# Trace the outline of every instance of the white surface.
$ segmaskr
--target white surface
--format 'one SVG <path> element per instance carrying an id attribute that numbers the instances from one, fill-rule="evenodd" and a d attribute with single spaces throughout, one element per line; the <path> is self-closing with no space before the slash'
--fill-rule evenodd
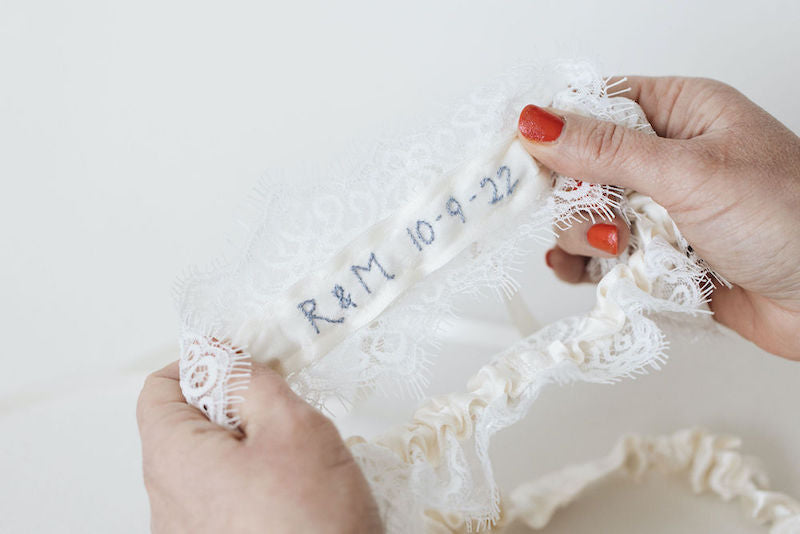
<path id="1" fill-rule="evenodd" d="M 175 275 L 188 264 L 210 260 L 232 226 L 237 205 L 264 170 L 323 169 L 351 147 L 386 129 L 411 129 L 442 104 L 520 61 L 579 55 L 602 61 L 609 73 L 682 74 L 715 77 L 734 85 L 798 132 L 800 115 L 797 105 L 800 5 L 796 2 L 577 2 L 549 1 L 376 3 L 372 2 L 140 2 L 1 0 L 0 9 L 0 311 L 3 373 L 0 389 L 0 532 L 145 532 L 147 507 L 140 480 L 133 404 L 144 372 L 170 359 L 177 326 L 168 291 Z M 660 373 L 613 387 L 585 385 L 547 392 L 523 423 L 499 435 L 493 446 L 499 479 L 508 486 L 541 472 L 605 453 L 619 434 L 627 430 L 662 432 L 693 424 L 744 436 L 746 450 L 763 458 L 776 488 L 800 496 L 800 436 L 795 408 L 800 404 L 800 366 L 766 355 L 741 340 L 727 338 L 696 346 L 675 342 L 671 363 Z M 747 523 L 724 515 L 717 524 L 691 507 L 669 514 L 653 499 L 651 508 L 622 513 L 619 505 L 629 498 L 641 501 L 640 493 L 623 489 L 608 496 L 597 495 L 553 525 L 552 532 L 628 531 L 675 532 L 702 529 L 749 532 Z M 558 285 L 537 261 L 523 277 L 525 296 L 541 321 L 579 311 L 591 302 L 591 289 Z M 490 350 L 456 346 L 437 367 L 433 392 L 457 390 Z M 494 303 L 480 313 L 500 321 L 502 308 Z"/>

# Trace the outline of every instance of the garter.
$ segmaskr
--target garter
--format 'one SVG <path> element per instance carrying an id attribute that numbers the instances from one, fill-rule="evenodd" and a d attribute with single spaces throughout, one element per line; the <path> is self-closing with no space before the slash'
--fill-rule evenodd
<path id="1" fill-rule="evenodd" d="M 623 478 L 639 482 L 652 472 L 668 475 L 684 475 L 695 494 L 713 493 L 725 501 L 737 500 L 749 518 L 760 524 L 769 525 L 769 534 L 797 534 L 800 530 L 800 502 L 785 494 L 768 489 L 767 478 L 758 459 L 740 454 L 741 439 L 732 436 L 714 435 L 702 429 L 685 429 L 669 435 L 656 436 L 628 435 L 621 437 L 607 456 L 582 464 L 572 465 L 519 486 L 504 501 L 501 529 L 517 522 L 537 530 L 545 527 L 558 509 L 565 507 L 579 498 L 590 487 L 599 485 L 608 480 Z M 428 513 L 426 531 L 447 533 L 464 531 L 463 519 Z"/>
<path id="2" fill-rule="evenodd" d="M 609 384 L 663 364 L 667 343 L 660 324 L 679 321 L 686 329 L 710 324 L 707 302 L 712 286 L 710 270 L 692 251 L 664 209 L 648 197 L 632 191 L 555 174 L 530 157 L 516 139 L 516 120 L 521 109 L 531 103 L 588 115 L 655 134 L 637 104 L 623 96 L 624 85 L 611 85 L 586 62 L 566 62 L 545 66 L 522 68 L 492 81 L 427 133 L 392 143 L 359 159 L 360 166 L 349 171 L 329 170 L 322 180 L 264 181 L 244 216 L 247 230 L 230 254 L 209 268 L 188 273 L 176 288 L 181 322 L 181 385 L 186 401 L 204 411 L 212 421 L 232 428 L 238 425 L 237 405 L 248 382 L 250 361 L 269 362 L 301 397 L 323 409 L 333 398 L 348 405 L 372 392 L 400 391 L 422 398 L 429 365 L 437 356 L 445 326 L 457 316 L 456 297 L 494 292 L 510 297 L 519 287 L 512 274 L 522 265 L 530 238 L 552 239 L 552 227 L 567 228 L 577 220 L 619 214 L 631 222 L 631 243 L 617 259 L 590 260 L 588 270 L 597 283 L 595 306 L 588 312 L 552 323 L 497 354 L 473 376 L 464 392 L 424 400 L 408 424 L 388 430 L 374 441 L 354 436 L 346 441 L 367 478 L 381 508 L 387 532 L 424 532 L 433 517 L 458 517 L 465 528 L 480 529 L 495 524 L 501 518 L 501 501 L 488 454 L 491 435 L 521 419 L 545 385 L 584 381 Z"/>

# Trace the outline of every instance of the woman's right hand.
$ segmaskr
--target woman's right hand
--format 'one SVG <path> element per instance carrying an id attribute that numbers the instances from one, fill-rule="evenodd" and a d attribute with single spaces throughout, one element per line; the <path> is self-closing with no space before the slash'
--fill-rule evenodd
<path id="1" fill-rule="evenodd" d="M 520 114 L 519 137 L 531 156 L 559 173 L 592 182 L 624 186 L 648 195 L 665 207 L 697 254 L 735 286 L 715 288 L 711 304 L 716 319 L 769 352 L 800 361 L 800 138 L 732 87 L 709 79 L 628 77 L 631 92 L 626 95 L 640 104 L 658 135 L 650 135 L 611 123 L 529 105 Z M 623 243 L 627 238 L 627 229 L 620 220 L 604 221 L 608 226 L 590 231 L 589 225 L 577 225 L 560 236 L 558 245 L 548 253 L 548 262 L 560 278 L 571 283 L 583 280 L 587 256 L 608 257 L 612 254 L 596 247 L 598 230 Z"/>

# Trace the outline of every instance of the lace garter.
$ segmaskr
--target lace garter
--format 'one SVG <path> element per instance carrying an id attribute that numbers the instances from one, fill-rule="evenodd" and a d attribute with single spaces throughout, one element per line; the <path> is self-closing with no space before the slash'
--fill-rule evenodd
<path id="1" fill-rule="evenodd" d="M 654 133 L 640 108 L 583 61 L 563 63 L 519 69 L 488 84 L 426 134 L 390 144 L 358 160 L 369 162 L 349 171 L 329 171 L 323 180 L 264 181 L 246 210 L 247 230 L 230 255 L 208 269 L 191 271 L 176 287 L 181 321 L 181 386 L 186 400 L 223 426 L 238 426 L 237 406 L 248 383 L 250 360 L 272 363 L 300 396 L 322 409 L 332 398 L 350 404 L 374 391 L 399 390 L 422 397 L 427 368 L 439 350 L 443 327 L 457 315 L 455 297 L 493 291 L 509 296 L 518 288 L 512 274 L 523 259 L 529 238 L 550 238 L 553 226 L 565 228 L 577 220 L 620 214 L 630 222 L 632 238 L 628 250 L 613 260 L 590 260 L 589 273 L 598 281 L 595 306 L 589 312 L 554 322 L 496 355 L 469 380 L 466 392 L 426 399 L 409 422 L 371 441 L 356 436 L 346 440 L 380 504 L 387 532 L 443 532 L 488 527 L 504 516 L 488 453 L 491 435 L 521 419 L 545 385 L 581 381 L 611 383 L 663 364 L 667 342 L 658 322 L 682 320 L 687 328 L 709 314 L 706 302 L 712 287 L 709 269 L 692 251 L 662 206 L 636 192 L 557 175 L 531 158 L 516 139 L 516 117 L 525 104 L 549 105 Z M 512 502 L 528 499 L 527 513 L 537 525 L 566 499 L 562 493 L 532 499 L 530 491 L 511 495 Z"/>

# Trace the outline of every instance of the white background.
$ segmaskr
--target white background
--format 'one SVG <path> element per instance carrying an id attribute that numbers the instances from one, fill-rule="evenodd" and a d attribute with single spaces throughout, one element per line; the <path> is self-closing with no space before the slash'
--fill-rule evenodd
<path id="1" fill-rule="evenodd" d="M 213 258 L 250 187 L 267 171 L 297 172 L 334 163 L 351 146 L 367 143 L 378 133 L 424 125 L 426 115 L 521 61 L 579 56 L 599 61 L 608 73 L 675 74 L 715 77 L 734 85 L 798 133 L 800 125 L 796 96 L 800 81 L 800 3 L 793 1 L 758 2 L 534 1 L 277 2 L 0 0 L 0 377 L 0 532 L 146 532 L 148 522 L 134 418 L 135 397 L 147 371 L 175 358 L 176 318 L 169 295 L 173 279 L 185 266 Z M 498 477 L 505 488 L 559 466 L 601 455 L 624 431 L 667 432 L 695 424 L 745 437 L 745 451 L 762 457 L 776 489 L 800 496 L 800 434 L 797 411 L 800 401 L 800 365 L 770 356 L 731 335 L 695 345 L 676 338 L 666 370 L 619 386 L 579 386 L 548 391 L 523 423 L 499 435 L 493 445 Z M 549 532 L 757 532 L 732 506 L 685 500 L 686 485 L 676 482 L 597 492 L 557 518 Z M 592 297 L 591 287 L 571 288 L 556 282 L 537 256 L 522 276 L 524 296 L 543 322 L 588 308 Z M 435 370 L 434 392 L 461 390 L 468 374 L 505 341 L 499 337 L 483 346 L 453 347 Z M 496 303 L 484 306 L 483 317 L 502 322 L 503 309 Z M 376 404 L 372 416 L 391 416 Z"/>

